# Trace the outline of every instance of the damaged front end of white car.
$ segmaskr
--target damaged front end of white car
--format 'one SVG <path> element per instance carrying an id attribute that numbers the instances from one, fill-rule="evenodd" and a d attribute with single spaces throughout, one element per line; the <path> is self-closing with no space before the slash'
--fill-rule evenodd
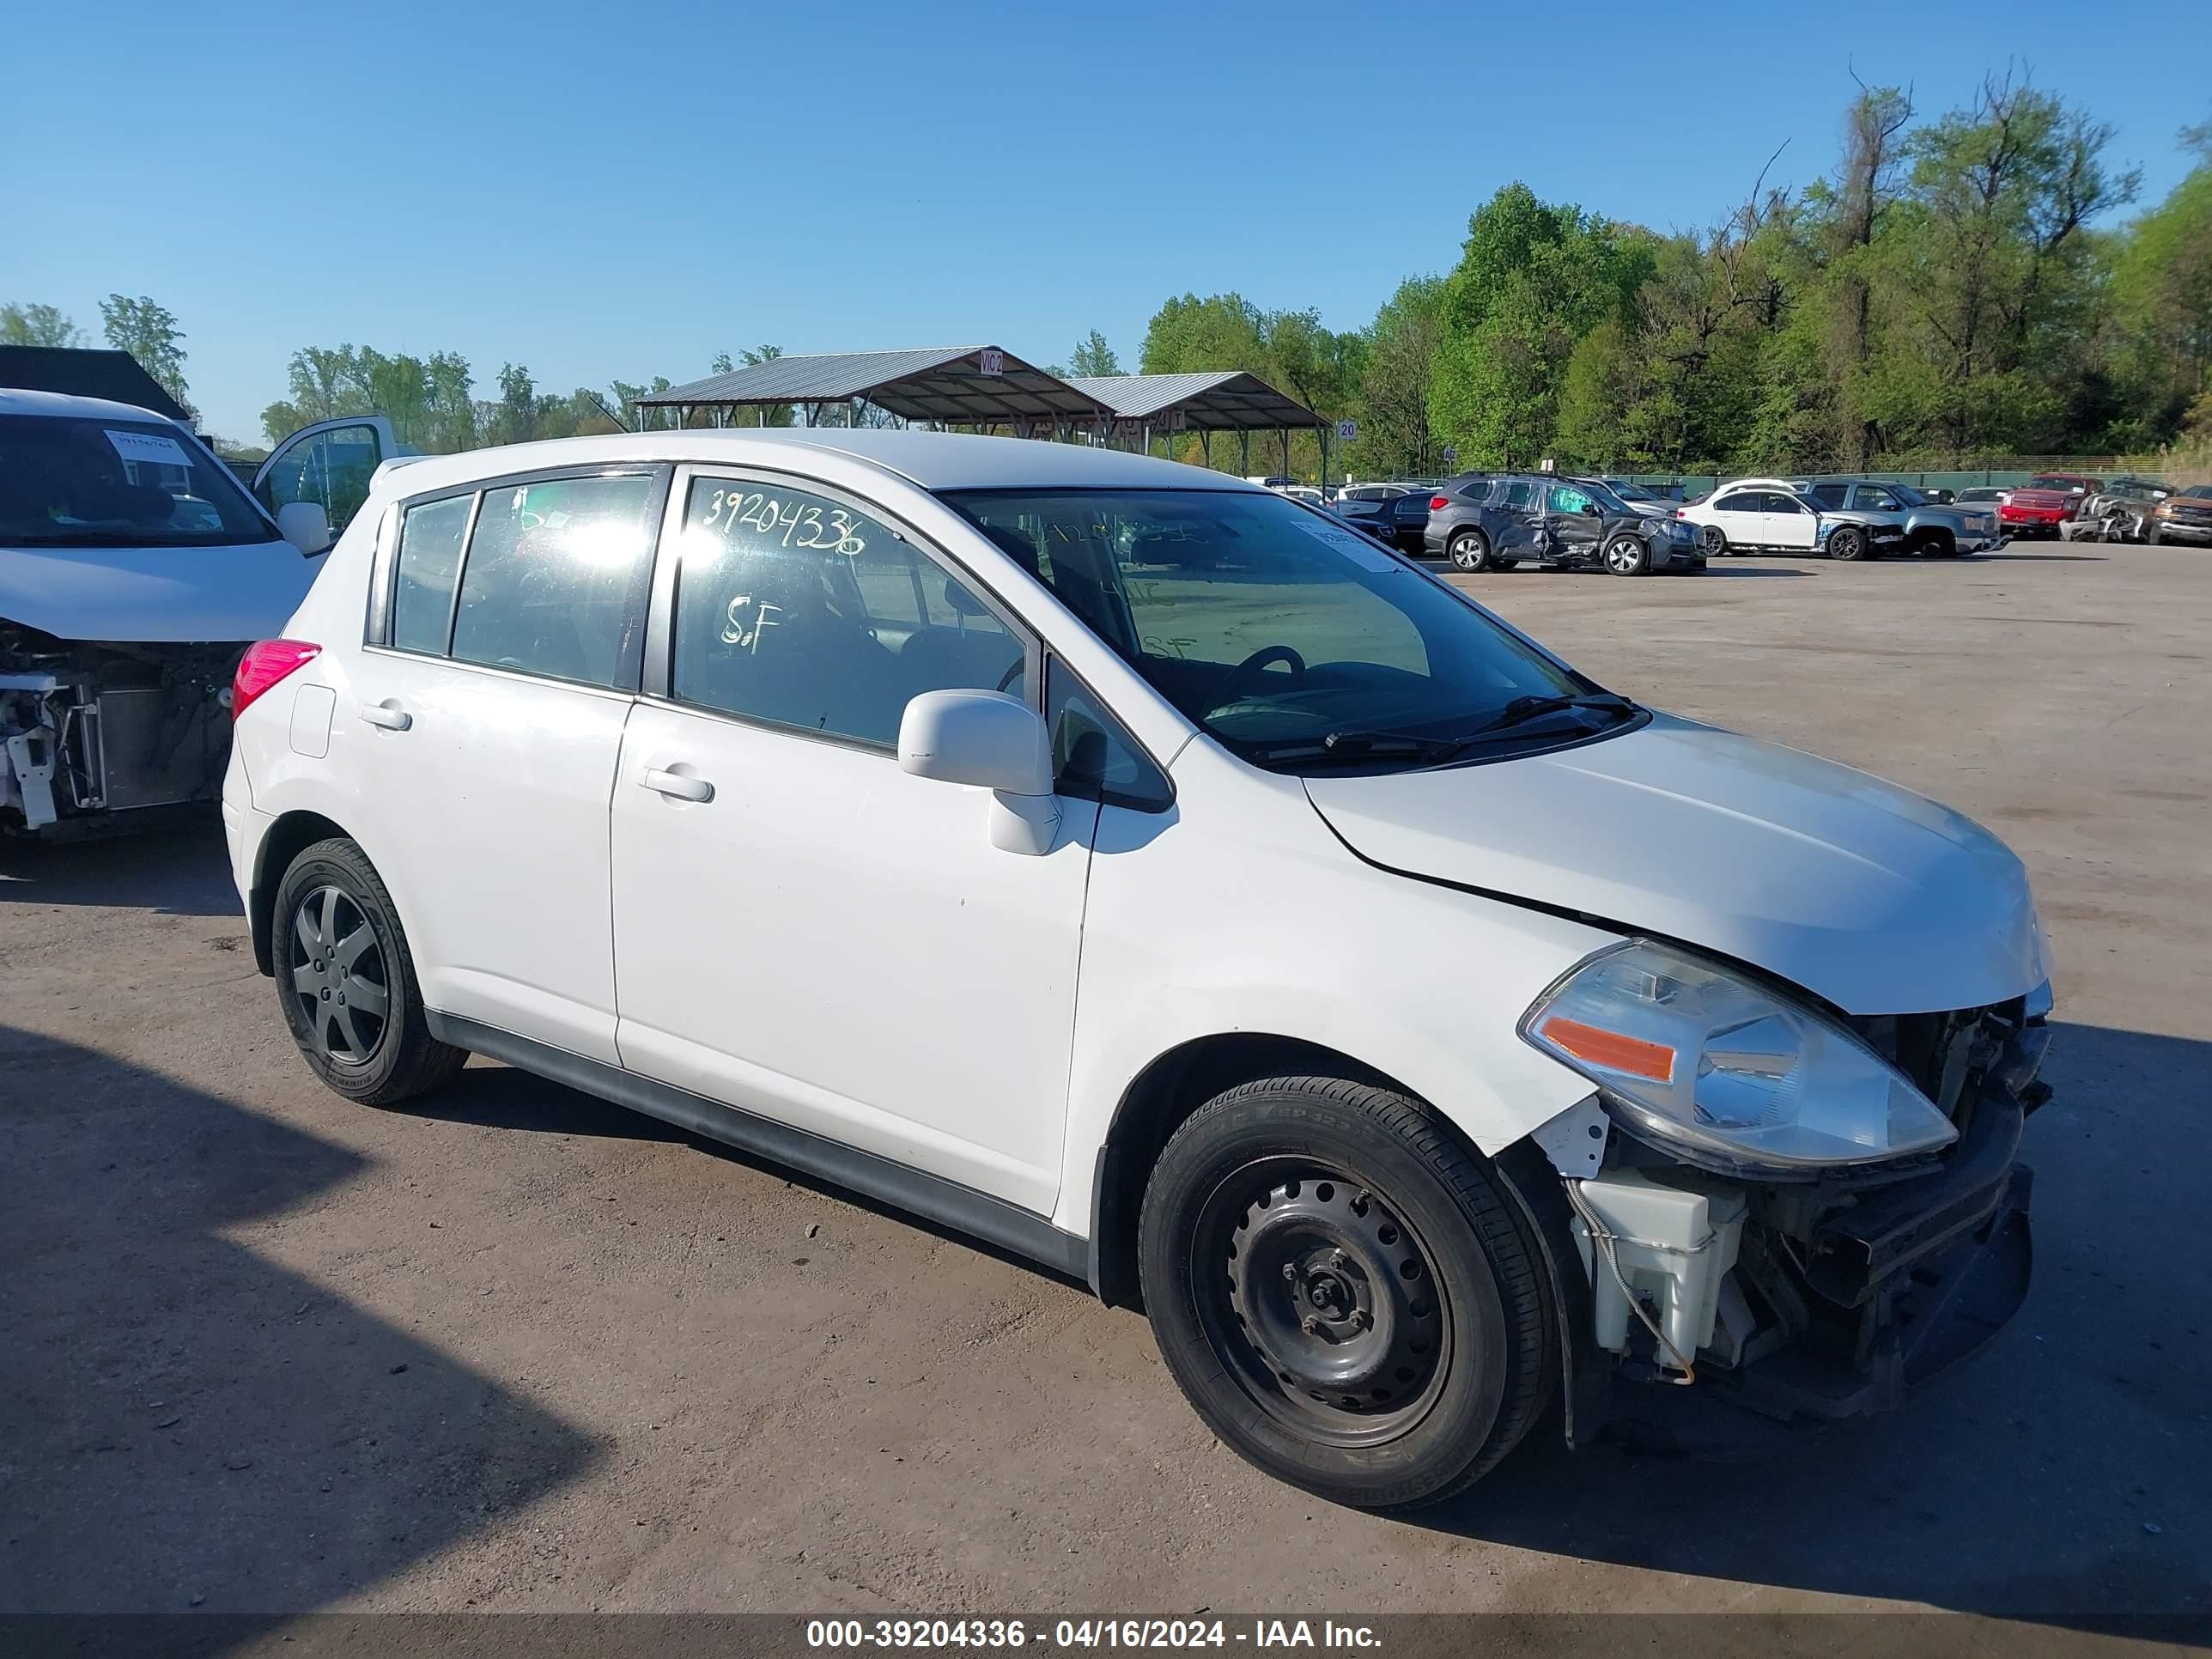
<path id="1" fill-rule="evenodd" d="M 281 530 L 197 436 L 149 411 L 98 400 L 27 392 L 0 392 L 0 836 L 60 839 L 159 823 L 163 811 L 217 799 L 230 745 L 229 696 L 233 673 L 247 642 L 276 634 L 306 593 L 331 536 L 321 507 L 293 502 Z"/>
<path id="2" fill-rule="evenodd" d="M 1560 981 L 1523 1018 L 1523 1038 L 1589 1079 L 1595 1092 L 1534 1135 L 1561 1178 L 1581 1279 L 1566 1273 L 1571 1429 L 1579 1441 L 1606 1421 L 1686 1449 L 1744 1439 L 1747 1419 L 1705 1406 L 1741 1406 L 1772 1424 L 1803 1425 L 1881 1412 L 1984 1346 L 2021 1306 L 2030 1278 L 2029 1169 L 2017 1162 L 2024 1121 L 2051 1093 L 2038 1075 L 2049 1040 L 2050 987 L 1989 1007 L 1858 1019 L 1821 1007 L 1795 989 L 1669 944 L 1640 939 L 1596 954 Z"/>
<path id="3" fill-rule="evenodd" d="M 67 641 L 0 618 L 0 833 L 64 839 L 100 828 L 129 828 L 143 821 L 118 815 L 212 800 L 217 797 L 229 746 L 228 695 L 241 646 Z"/>

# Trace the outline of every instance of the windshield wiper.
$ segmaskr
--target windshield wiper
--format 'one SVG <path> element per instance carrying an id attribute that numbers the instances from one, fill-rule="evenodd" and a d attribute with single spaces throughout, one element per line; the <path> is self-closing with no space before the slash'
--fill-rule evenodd
<path id="1" fill-rule="evenodd" d="M 1320 738 L 1260 747 L 1250 753 L 1253 759 L 1264 764 L 1293 761 L 1312 765 L 1352 765 L 1395 759 L 1414 759 L 1431 765 L 1444 763 L 1485 744 L 1499 740 L 1506 731 L 1551 713 L 1585 709 L 1625 719 L 1638 712 L 1638 706 L 1614 693 L 1583 696 L 1526 696 L 1512 700 L 1496 719 L 1473 732 L 1456 738 L 1437 738 L 1377 731 L 1343 730 L 1330 732 Z"/>
<path id="2" fill-rule="evenodd" d="M 1497 717 L 1469 735 L 1470 738 L 1504 730 L 1554 713 L 1585 709 L 1626 718 L 1638 712 L 1637 704 L 1610 691 L 1581 696 L 1550 696 L 1528 695 L 1510 700 Z"/>
<path id="3" fill-rule="evenodd" d="M 1264 763 L 1293 761 L 1322 765 L 1353 765 L 1376 761 L 1410 758 L 1426 761 L 1442 758 L 1457 751 L 1462 740 L 1424 738 L 1408 734 L 1350 730 L 1330 732 L 1320 738 L 1262 746 L 1252 751 L 1252 758 Z"/>

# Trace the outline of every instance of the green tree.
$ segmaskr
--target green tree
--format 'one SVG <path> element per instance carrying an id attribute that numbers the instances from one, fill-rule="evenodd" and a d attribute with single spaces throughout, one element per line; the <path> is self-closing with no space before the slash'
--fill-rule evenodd
<path id="1" fill-rule="evenodd" d="M 181 343 L 185 337 L 173 313 L 148 297 L 131 298 L 112 293 L 100 305 L 106 338 L 111 346 L 129 352 L 156 382 L 179 404 L 190 409 L 183 367 L 186 356 Z"/>
<path id="2" fill-rule="evenodd" d="M 1439 434 L 1459 448 L 1462 462 L 1486 467 L 1529 463 L 1543 453 L 1553 435 L 1565 368 L 1580 338 L 1605 318 L 1623 316 L 1650 264 L 1649 250 L 1620 239 L 1611 224 L 1569 204 L 1547 205 L 1518 182 L 1504 187 L 1471 218 L 1461 262 L 1447 280 L 1443 301 L 1443 335 L 1430 394 L 1431 422 Z"/>
<path id="3" fill-rule="evenodd" d="M 2189 405 L 2212 387 L 2212 125 L 2184 131 L 2181 142 L 2198 156 L 2198 162 L 2160 205 L 2140 217 L 2111 252 L 2112 295 L 2121 334 L 2115 349 L 2116 368 L 2147 437 L 2165 437 Z"/>
<path id="4" fill-rule="evenodd" d="M 44 303 L 0 303 L 0 344 L 68 348 L 82 346 L 86 342 L 84 331 L 57 307 Z"/>
<path id="5" fill-rule="evenodd" d="M 1077 377 L 1097 377 L 1119 376 L 1124 373 L 1116 356 L 1101 332 L 1094 328 L 1075 346 L 1065 374 Z"/>
<path id="6" fill-rule="evenodd" d="M 1364 476 L 1386 477 L 1427 473 L 1441 466 L 1439 450 L 1429 424 L 1428 389 L 1440 339 L 1443 278 L 1431 276 L 1407 278 L 1379 311 L 1368 332 L 1364 364 L 1357 383 L 1354 412 L 1358 422 L 1358 436 L 1346 459 L 1347 465 Z"/>

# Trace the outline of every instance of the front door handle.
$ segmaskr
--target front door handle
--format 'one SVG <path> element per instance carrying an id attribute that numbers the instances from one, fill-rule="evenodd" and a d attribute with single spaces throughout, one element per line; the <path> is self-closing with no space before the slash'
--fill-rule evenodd
<path id="1" fill-rule="evenodd" d="M 638 780 L 641 786 L 672 799 L 702 804 L 711 801 L 714 794 L 714 786 L 708 781 L 664 769 L 647 767 Z"/>
<path id="2" fill-rule="evenodd" d="M 411 714 L 391 702 L 385 703 L 364 705 L 361 710 L 361 718 L 368 723 L 384 729 L 404 732 L 411 727 Z"/>

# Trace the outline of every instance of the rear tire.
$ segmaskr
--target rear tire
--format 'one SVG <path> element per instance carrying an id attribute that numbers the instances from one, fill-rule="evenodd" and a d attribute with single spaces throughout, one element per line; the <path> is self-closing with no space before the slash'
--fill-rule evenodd
<path id="1" fill-rule="evenodd" d="M 271 922 L 272 955 L 285 1023 L 311 1069 L 334 1092 L 362 1103 L 382 1106 L 422 1094 L 450 1080 L 466 1061 L 468 1054 L 431 1036 L 408 945 L 391 896 L 374 866 L 350 839 L 331 838 L 311 845 L 296 857 L 278 886 Z"/>
<path id="2" fill-rule="evenodd" d="M 1725 533 L 1717 525 L 1707 525 L 1701 529 L 1701 541 L 1708 560 L 1729 556 L 1732 550 Z"/>
<path id="3" fill-rule="evenodd" d="M 1471 572 L 1483 572 L 1493 568 L 1491 545 L 1486 536 L 1480 530 L 1467 530 L 1454 533 L 1447 545 L 1448 556 L 1455 568 Z"/>
<path id="4" fill-rule="evenodd" d="M 1177 1128 L 1151 1175 L 1143 1203 L 1139 1249 L 1144 1298 L 1165 1364 L 1216 1436 L 1264 1472 L 1335 1502 L 1370 1509 L 1440 1502 L 1475 1483 L 1526 1437 L 1547 1403 L 1556 1327 L 1539 1258 L 1490 1167 L 1405 1095 L 1328 1077 L 1287 1077 L 1247 1084 L 1216 1097 Z"/>

